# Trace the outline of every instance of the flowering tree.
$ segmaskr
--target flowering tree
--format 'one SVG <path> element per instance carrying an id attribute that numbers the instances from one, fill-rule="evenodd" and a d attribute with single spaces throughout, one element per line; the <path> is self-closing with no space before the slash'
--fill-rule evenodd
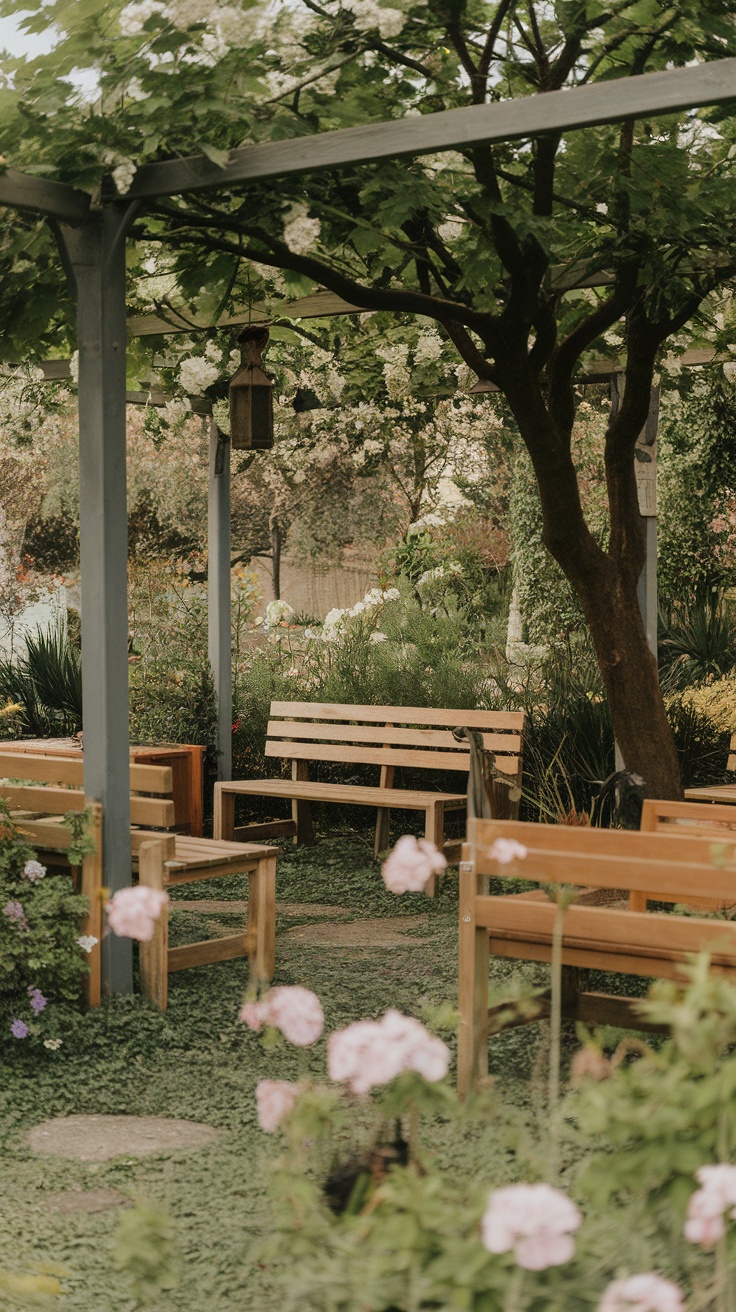
<path id="1" fill-rule="evenodd" d="M 246 205 L 237 190 L 154 203 L 140 212 L 135 229 L 141 264 L 160 246 L 183 303 L 217 311 L 252 284 L 247 265 L 280 269 L 288 287 L 318 282 L 360 307 L 431 318 L 470 368 L 503 391 L 530 454 L 540 490 L 545 542 L 574 587 L 592 633 L 624 759 L 659 797 L 679 792 L 678 763 L 637 605 L 636 588 L 645 552 L 632 463 L 635 443 L 646 418 L 653 375 L 664 343 L 708 307 L 708 296 L 733 276 L 733 123 L 719 110 L 600 127 L 566 137 L 547 133 L 532 141 L 381 164 L 249 189 Z M 685 8 L 656 0 L 546 5 L 537 0 L 480 0 L 466 7 L 443 0 L 312 0 L 286 5 L 203 4 L 201 0 L 90 0 L 84 6 L 29 0 L 27 27 L 60 32 L 52 53 L 6 69 L 12 88 L 3 96 L 0 147 L 8 159 L 95 189 L 105 173 L 123 196 L 135 175 L 136 161 L 201 151 L 222 165 L 233 146 L 407 114 L 536 94 L 734 53 L 736 26 L 729 0 L 695 0 Z M 608 428 L 604 453 L 611 534 L 606 548 L 597 541 L 583 513 L 570 441 L 576 406 L 575 379 L 584 357 L 611 329 L 619 334 L 628 362 L 624 401 Z M 49 259 L 49 240 L 32 221 L 13 219 L 4 240 L 3 321 L 23 306 L 22 291 Z M 34 340 L 60 326 L 50 280 Z M 80 68 L 96 86 L 83 115 L 72 86 Z M 32 340 L 27 314 L 18 315 L 12 329 L 15 343 Z M 23 238 L 37 245 L 34 269 L 23 264 Z"/>

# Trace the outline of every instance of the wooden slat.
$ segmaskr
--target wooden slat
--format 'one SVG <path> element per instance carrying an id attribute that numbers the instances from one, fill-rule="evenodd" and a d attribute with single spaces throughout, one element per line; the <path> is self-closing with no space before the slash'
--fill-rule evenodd
<path id="1" fill-rule="evenodd" d="M 142 843 L 157 841 L 163 843 L 162 856 L 164 861 L 173 860 L 175 855 L 176 834 L 164 834 L 154 831 L 148 831 L 141 829 L 131 829 L 131 847 L 134 858 L 138 857 Z"/>
<path id="2" fill-rule="evenodd" d="M 82 756 L 68 757 L 9 750 L 0 750 L 0 776 L 7 778 L 19 778 L 43 781 L 50 784 L 82 787 L 84 783 L 84 766 Z M 173 775 L 170 767 L 166 767 L 132 764 L 130 768 L 131 789 L 144 793 L 171 794 L 173 787 Z"/>
<path id="3" fill-rule="evenodd" d="M 706 829 L 712 829 L 717 833 L 728 836 L 728 829 L 736 829 L 736 808 L 732 805 L 692 801 L 680 802 L 662 801 L 655 799 L 644 799 L 640 827 L 643 832 L 658 832 L 673 833 L 675 825 L 677 833 L 702 835 Z M 736 802 L 736 791 L 733 800 Z"/>
<path id="4" fill-rule="evenodd" d="M 683 832 L 659 834 L 622 830 L 609 830 L 590 827 L 573 828 L 563 825 L 497 820 L 470 820 L 468 842 L 474 849 L 479 872 L 498 874 L 496 863 L 489 858 L 489 849 L 497 837 L 512 838 L 530 849 L 597 855 L 608 854 L 621 857 L 670 860 L 674 861 L 693 860 L 693 853 L 699 851 L 696 860 L 711 862 L 712 842 L 695 833 Z M 736 858 L 736 834 L 733 843 Z M 682 854 L 685 850 L 690 854 L 685 858 Z M 731 847 L 731 839 L 726 839 L 727 845 Z"/>
<path id="5" fill-rule="evenodd" d="M 635 975 L 651 978 L 682 979 L 682 961 L 602 951 L 594 947 L 582 948 L 564 947 L 563 952 L 563 964 L 583 969 L 593 969 L 606 972 Z M 528 940 L 514 940 L 489 936 L 489 948 L 492 955 L 517 960 L 532 961 L 550 964 L 552 951 L 550 944 L 535 943 Z M 727 965 L 713 964 L 712 969 L 718 972 L 731 973 L 736 967 L 736 963 Z"/>
<path id="6" fill-rule="evenodd" d="M 252 935 L 245 932 L 238 934 L 168 949 L 168 969 L 169 973 L 199 965 L 210 964 L 248 955 L 255 950 L 255 943 Z"/>
<path id="7" fill-rule="evenodd" d="M 31 786 L 10 785 L 0 781 L 0 796 L 6 800 L 11 810 L 22 810 L 28 812 L 36 812 L 42 815 L 55 815 L 64 814 L 68 811 L 84 811 L 88 804 L 83 790 L 59 788 L 51 786 L 35 788 Z M 131 796 L 131 822 L 136 824 L 168 829 L 175 824 L 174 802 L 161 798 Z"/>
<path id="8" fill-rule="evenodd" d="M 699 787 L 685 790 L 685 798 L 696 802 L 700 800 L 733 805 L 736 801 L 736 785 L 728 784 Z M 729 769 L 736 768 L 729 765 Z"/>
<path id="9" fill-rule="evenodd" d="M 570 947 L 593 947 L 597 950 L 666 959 L 702 950 L 706 946 L 714 948 L 714 961 L 736 959 L 736 923 L 657 913 L 643 913 L 592 906 L 573 905 L 564 914 L 564 944 Z M 548 901 L 526 900 L 522 903 L 513 896 L 478 897 L 475 904 L 477 924 L 488 929 L 494 938 L 501 933 L 514 938 L 551 942 L 556 906 Z"/>
<path id="10" fill-rule="evenodd" d="M 469 754 L 415 749 L 387 749 L 285 741 L 271 741 L 266 743 L 265 755 L 269 757 L 280 757 L 295 760 L 318 760 L 349 764 L 365 764 L 406 766 L 469 773 Z M 496 757 L 496 766 L 501 772 L 515 775 L 518 768 L 518 757 Z"/>
<path id="11" fill-rule="evenodd" d="M 377 806 L 387 805 L 397 809 L 422 810 L 436 800 L 442 800 L 446 806 L 464 805 L 466 798 L 464 794 L 447 794 L 438 792 L 397 789 L 383 789 L 369 786 L 342 784 L 327 784 L 314 781 L 258 780 L 238 780 L 218 784 L 221 795 L 278 797 L 288 799 L 295 796 L 314 801 L 329 801 L 348 804 Z"/>
<path id="12" fill-rule="evenodd" d="M 467 755 L 470 751 L 467 740 L 455 741 L 450 729 L 423 729 L 350 724 L 326 724 L 306 721 L 270 720 L 267 727 L 267 737 L 342 742 L 353 744 L 364 744 L 401 745 L 434 748 L 442 748 Z M 521 748 L 521 736 L 516 733 L 483 733 L 483 743 L 486 750 L 505 754 L 518 753 Z"/>
<path id="13" fill-rule="evenodd" d="M 234 840 L 240 842 L 247 842 L 256 840 L 260 838 L 271 838 L 293 836 L 296 832 L 296 826 L 293 820 L 278 820 L 236 827 L 233 834 Z"/>
<path id="14" fill-rule="evenodd" d="M 505 729 L 521 733 L 524 725 L 524 712 L 506 712 L 479 710 L 382 706 L 275 701 L 271 703 L 270 717 L 331 721 L 353 721 L 383 724 L 390 723 L 395 725 L 456 727 L 460 725 L 489 731 L 501 731 Z"/>

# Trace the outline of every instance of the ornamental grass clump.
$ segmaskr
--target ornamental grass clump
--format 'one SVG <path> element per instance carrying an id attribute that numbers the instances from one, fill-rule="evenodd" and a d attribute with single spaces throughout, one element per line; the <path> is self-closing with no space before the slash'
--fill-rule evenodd
<path id="1" fill-rule="evenodd" d="M 81 922 L 87 907 L 87 899 L 74 893 L 68 871 L 49 870 L 39 862 L 4 808 L 0 810 L 0 1044 L 12 1045 L 25 1041 L 39 1040 L 52 1050 L 61 1044 L 58 1032 L 65 1014 L 79 1006 L 82 981 L 87 969 L 85 955 L 97 942 L 90 936 L 80 937 Z"/>

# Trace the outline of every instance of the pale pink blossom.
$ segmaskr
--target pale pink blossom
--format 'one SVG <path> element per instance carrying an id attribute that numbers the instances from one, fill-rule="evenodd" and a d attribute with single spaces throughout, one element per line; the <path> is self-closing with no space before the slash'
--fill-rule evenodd
<path id="1" fill-rule="evenodd" d="M 683 1306 L 682 1293 L 678 1286 L 655 1273 L 645 1273 L 614 1281 L 607 1287 L 598 1306 L 598 1312 L 682 1312 Z"/>
<path id="2" fill-rule="evenodd" d="M 374 1087 L 387 1083 L 403 1072 L 415 1071 L 429 1082 L 436 1082 L 446 1076 L 449 1067 L 450 1051 L 443 1041 L 429 1033 L 421 1023 L 392 1009 L 385 1014 L 381 1021 L 360 1021 L 332 1034 L 328 1042 L 328 1070 L 330 1079 L 337 1083 L 346 1083 L 353 1093 L 364 1094 Z"/>
<path id="3" fill-rule="evenodd" d="M 582 1223 L 582 1216 L 576 1205 L 562 1192 L 547 1184 L 516 1184 L 492 1191 L 481 1224 L 482 1243 L 488 1251 L 498 1254 L 513 1251 L 517 1265 L 530 1270 L 541 1270 L 567 1262 L 574 1256 L 575 1244 L 572 1236 Z"/>
<path id="4" fill-rule="evenodd" d="M 284 1118 L 291 1112 L 302 1089 L 301 1085 L 286 1081 L 263 1080 L 256 1087 L 257 1112 L 259 1124 L 262 1130 L 269 1133 L 273 1132 Z"/>
<path id="5" fill-rule="evenodd" d="M 387 889 L 397 895 L 410 891 L 422 891 L 430 878 L 435 874 L 442 873 L 448 864 L 444 856 L 431 841 L 405 835 L 400 838 L 382 866 L 382 876 Z"/>
<path id="6" fill-rule="evenodd" d="M 115 935 L 129 937 L 142 942 L 150 941 L 153 937 L 155 924 L 168 900 L 168 893 L 139 885 L 118 890 L 106 905 L 109 927 Z"/>
<path id="7" fill-rule="evenodd" d="M 706 1248 L 712 1247 L 725 1233 L 724 1213 L 731 1207 L 730 1216 L 736 1218 L 736 1166 L 725 1164 L 715 1164 L 698 1168 L 696 1175 L 701 1187 L 690 1196 L 684 1230 L 684 1235 L 690 1242 L 697 1243 Z"/>
<path id="8" fill-rule="evenodd" d="M 324 1025 L 324 1015 L 320 1001 L 313 992 L 300 986 L 283 986 L 272 989 L 261 1001 L 246 1003 L 239 1013 L 239 1019 L 245 1022 L 252 1030 L 259 1031 L 264 1025 L 276 1027 L 291 1042 L 300 1047 L 309 1046 L 318 1040 L 322 1033 Z"/>
<path id="9" fill-rule="evenodd" d="M 524 860 L 527 854 L 527 848 L 513 839 L 497 838 L 489 850 L 489 857 L 502 865 L 510 864 L 516 860 Z"/>

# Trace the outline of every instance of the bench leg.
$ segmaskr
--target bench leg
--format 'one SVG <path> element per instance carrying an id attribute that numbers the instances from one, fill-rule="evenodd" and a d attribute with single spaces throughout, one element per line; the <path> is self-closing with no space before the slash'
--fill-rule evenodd
<path id="1" fill-rule="evenodd" d="M 477 892 L 484 891 L 478 884 L 487 884 L 487 880 L 479 879 L 472 870 L 465 872 L 461 870 L 459 878 L 459 903 L 460 921 L 459 944 L 459 1022 L 457 1066 L 458 1095 L 462 1101 L 488 1071 L 488 990 L 489 938 L 487 929 L 475 925 L 474 903 Z"/>
<path id="2" fill-rule="evenodd" d="M 251 965 L 252 973 L 258 981 L 270 981 L 274 975 L 275 963 L 276 872 L 276 856 L 271 856 L 260 861 L 256 870 L 249 873 L 248 932 L 248 939 L 255 943 L 255 951 Z"/>
<path id="3" fill-rule="evenodd" d="M 294 799 L 292 803 L 292 817 L 296 827 L 295 844 L 304 843 L 310 845 L 314 843 L 314 839 L 310 805 L 308 802 Z M 309 777 L 309 762 L 301 760 L 292 760 L 292 780 L 297 781 L 306 781 Z"/>
<path id="4" fill-rule="evenodd" d="M 381 852 L 388 848 L 390 839 L 390 808 L 378 808 L 377 814 L 374 847 L 374 855 L 377 860 Z M 395 766 L 381 766 L 379 785 L 382 788 L 392 788 L 394 783 Z"/>
<path id="5" fill-rule="evenodd" d="M 168 904 L 165 904 L 156 923 L 152 941 L 140 943 L 140 969 L 143 992 L 160 1011 L 166 1010 L 168 999 Z M 139 856 L 139 884 L 165 892 L 163 846 L 159 841 L 141 844 Z"/>
<path id="6" fill-rule="evenodd" d="M 444 841 L 444 802 L 434 802 L 427 809 L 425 813 L 425 838 L 431 842 L 442 852 Z M 428 896 L 435 896 L 435 876 L 432 876 L 425 886 L 424 891 Z"/>
<path id="7" fill-rule="evenodd" d="M 213 838 L 225 841 L 233 841 L 234 829 L 235 795 L 231 792 L 226 791 L 224 785 L 220 782 L 215 784 L 214 791 Z"/>
<path id="8" fill-rule="evenodd" d="M 102 923 L 102 889 L 103 881 L 102 858 L 101 808 L 97 805 L 93 809 L 92 832 L 91 836 L 94 842 L 94 851 L 83 860 L 81 871 L 81 891 L 88 900 L 88 910 L 82 928 L 83 934 L 95 937 L 98 941 L 89 955 L 89 974 L 86 979 L 85 990 L 87 1003 L 91 1007 L 99 1007 L 101 1000 L 101 957 Z"/>

